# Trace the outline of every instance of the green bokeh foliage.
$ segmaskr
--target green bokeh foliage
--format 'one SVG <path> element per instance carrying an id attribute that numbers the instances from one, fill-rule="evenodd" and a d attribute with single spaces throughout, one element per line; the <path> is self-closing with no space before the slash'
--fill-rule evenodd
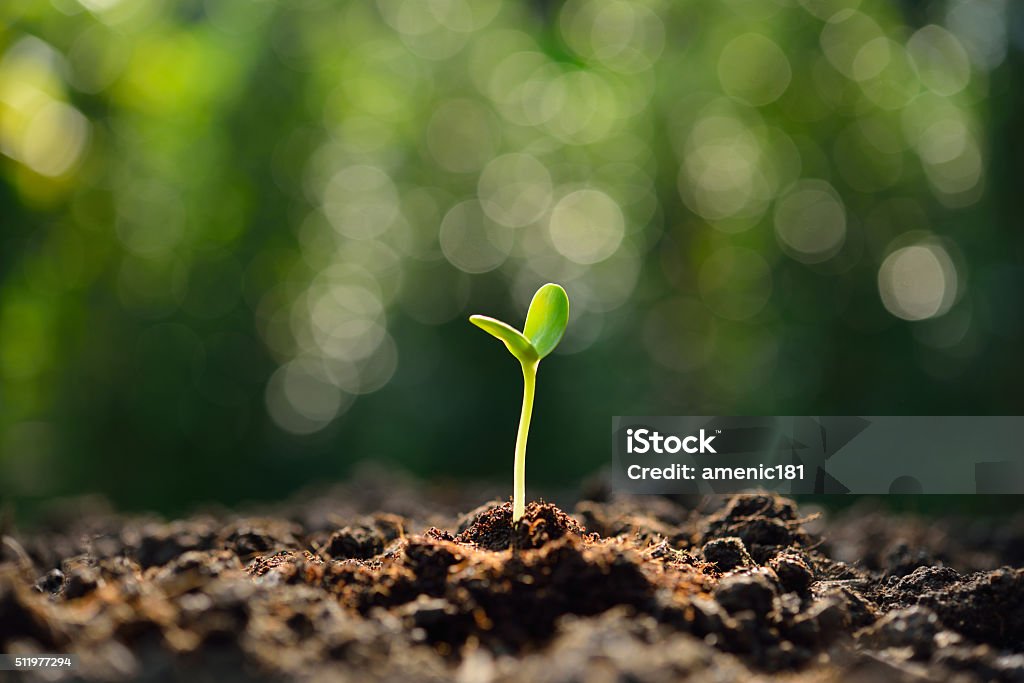
<path id="1" fill-rule="evenodd" d="M 38 0 L 0 5 L 0 495 L 22 502 L 96 491 L 127 507 L 173 510 L 196 501 L 279 497 L 306 483 L 342 478 L 358 460 L 389 461 L 428 476 L 508 478 L 519 395 L 493 395 L 488 378 L 515 372 L 505 351 L 481 341 L 464 317 L 477 309 L 520 321 L 534 289 L 547 280 L 564 284 L 574 305 L 569 329 L 536 399 L 530 480 L 563 487 L 608 463 L 611 414 L 1012 414 L 1021 412 L 1024 258 L 1018 203 L 1021 169 L 1021 13 L 1012 2 L 801 2 L 382 0 L 378 3 L 252 0 Z"/>

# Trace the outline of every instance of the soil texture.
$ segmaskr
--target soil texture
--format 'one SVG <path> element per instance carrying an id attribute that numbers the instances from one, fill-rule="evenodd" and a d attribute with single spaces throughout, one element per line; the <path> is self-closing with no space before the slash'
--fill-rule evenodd
<path id="1" fill-rule="evenodd" d="M 95 504 L 59 509 L 30 532 L 7 531 L 0 549 L 0 653 L 76 653 L 80 666 L 73 673 L 0 673 L 0 680 L 167 681 L 455 681 L 469 683 L 592 681 L 1024 681 L 1024 516 L 996 520 L 920 519 L 860 507 L 830 518 L 779 496 L 751 494 L 679 502 L 659 497 L 591 496 L 564 510 L 548 502 L 531 502 L 521 523 L 512 524 L 510 502 L 492 501 L 462 515 L 471 502 L 413 485 L 361 481 L 253 514 L 210 512 L 172 521 L 118 515 Z"/>

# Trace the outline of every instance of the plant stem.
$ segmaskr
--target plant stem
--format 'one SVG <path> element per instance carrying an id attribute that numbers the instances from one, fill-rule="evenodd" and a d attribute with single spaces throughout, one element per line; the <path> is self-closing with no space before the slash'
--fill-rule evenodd
<path id="1" fill-rule="evenodd" d="M 525 507 L 525 472 L 526 450 L 528 436 L 532 414 L 537 370 L 540 361 L 522 362 L 524 382 L 523 402 L 515 450 L 513 506 L 512 523 L 516 522 L 524 515 Z"/>

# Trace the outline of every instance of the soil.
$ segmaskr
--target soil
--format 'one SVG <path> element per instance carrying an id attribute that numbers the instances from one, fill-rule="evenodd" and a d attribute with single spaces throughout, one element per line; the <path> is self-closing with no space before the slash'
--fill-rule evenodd
<path id="1" fill-rule="evenodd" d="M 1024 681 L 1024 516 L 996 520 L 920 519 L 859 507 L 831 519 L 779 496 L 750 494 L 701 500 L 591 495 L 565 511 L 550 503 L 531 502 L 521 523 L 511 524 L 511 503 L 494 500 L 460 516 L 472 504 L 440 489 L 367 479 L 251 515 L 214 511 L 175 521 L 118 515 L 93 502 L 59 509 L 30 533 L 8 533 L 0 550 L 0 653 L 77 653 L 80 667 L 66 681 L 457 681 L 461 683 L 600 681 Z M 0 673 L 0 680 L 61 680 L 50 674 Z"/>

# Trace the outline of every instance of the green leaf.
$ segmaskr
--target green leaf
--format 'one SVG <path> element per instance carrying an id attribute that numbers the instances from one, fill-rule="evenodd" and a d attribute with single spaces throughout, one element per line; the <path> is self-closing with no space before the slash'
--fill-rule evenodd
<path id="1" fill-rule="evenodd" d="M 526 363 L 535 361 L 539 359 L 539 355 L 530 342 L 520 331 L 501 321 L 487 316 L 474 315 L 469 318 L 470 322 L 502 341 L 513 355 L 521 362 Z"/>
<path id="2" fill-rule="evenodd" d="M 565 290 L 557 284 L 549 283 L 544 285 L 536 292 L 530 305 L 524 330 L 525 337 L 530 341 L 539 358 L 544 358 L 559 344 L 567 325 L 569 313 L 569 302 Z"/>

